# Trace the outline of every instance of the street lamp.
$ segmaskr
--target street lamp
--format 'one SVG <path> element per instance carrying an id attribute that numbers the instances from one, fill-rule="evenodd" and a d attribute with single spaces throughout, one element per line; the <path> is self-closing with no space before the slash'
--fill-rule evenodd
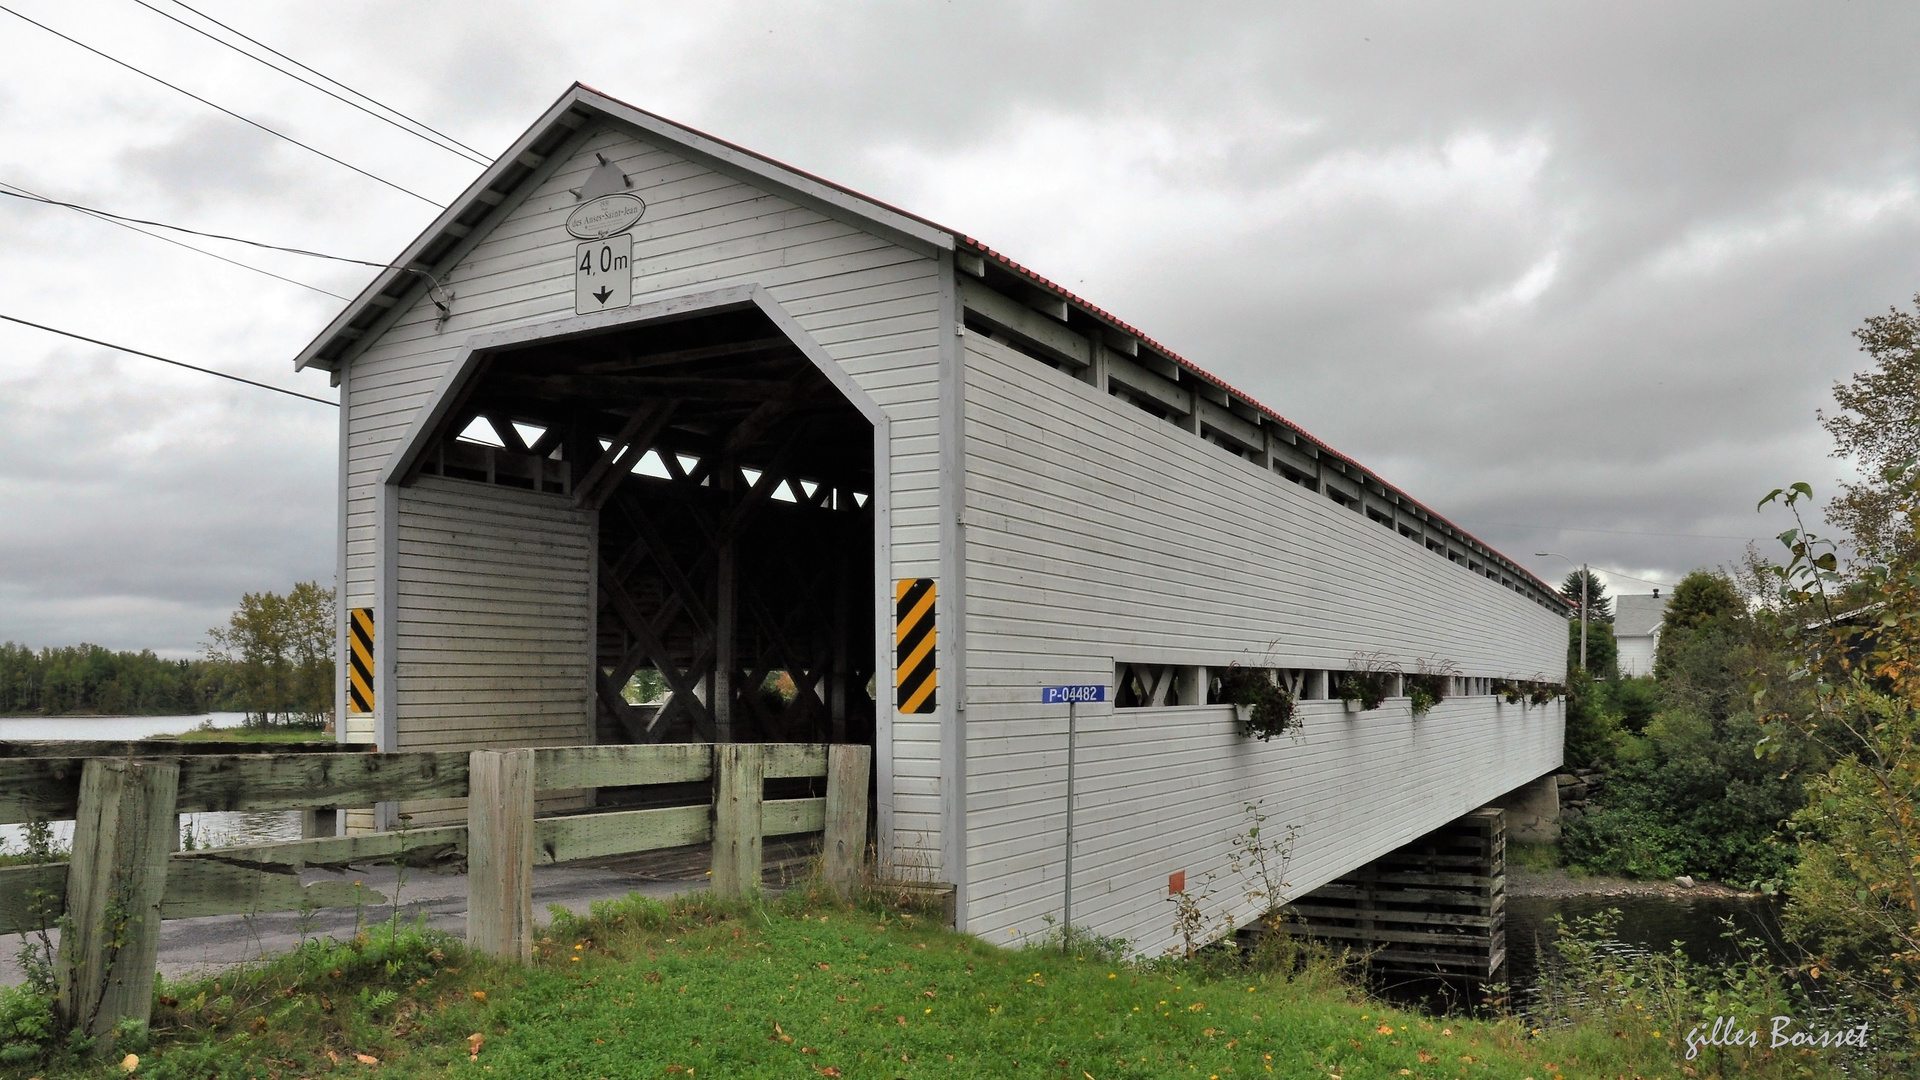
<path id="1" fill-rule="evenodd" d="M 1579 613 L 1580 621 L 1580 666 L 1582 670 L 1587 670 L 1587 639 L 1589 570 L 1587 564 L 1578 564 L 1581 580 L 1581 592 Z M 1568 562 L 1571 567 L 1575 565 L 1570 558 L 1560 553 L 1548 552 L 1537 552 L 1536 557 L 1558 557 Z"/>

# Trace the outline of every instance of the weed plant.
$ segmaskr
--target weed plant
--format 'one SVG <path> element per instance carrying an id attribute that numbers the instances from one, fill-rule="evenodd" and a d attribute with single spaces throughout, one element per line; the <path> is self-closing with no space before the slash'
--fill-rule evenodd
<path id="1" fill-rule="evenodd" d="M 1682 1075 L 1768 1078 L 1901 1075 L 1876 1068 L 1875 1053 L 1771 1047 L 1771 1022 L 1775 1016 L 1793 1016 L 1799 1029 L 1839 1027 L 1850 1022 L 1805 987 L 1784 977 L 1761 941 L 1739 933 L 1729 919 L 1724 932 L 1741 956 L 1729 965 L 1709 966 L 1689 959 L 1678 943 L 1661 953 L 1620 947 L 1617 935 L 1621 914 L 1617 909 L 1559 924 L 1554 949 L 1559 962 L 1544 970 L 1539 995 L 1528 1011 L 1538 1035 L 1556 1029 L 1561 1043 L 1596 1061 L 1606 1061 L 1612 1044 L 1671 1047 Z M 1718 1020 L 1725 1028 L 1758 1032 L 1758 1046 L 1716 1045 L 1709 1040 Z M 1693 1058 L 1687 1058 L 1691 1035 L 1700 1040 Z"/>

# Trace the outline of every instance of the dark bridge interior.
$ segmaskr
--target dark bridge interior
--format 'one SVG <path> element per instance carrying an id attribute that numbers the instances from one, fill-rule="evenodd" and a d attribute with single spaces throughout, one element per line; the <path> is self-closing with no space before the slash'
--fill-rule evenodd
<path id="1" fill-rule="evenodd" d="M 537 343 L 491 354 L 483 360 L 415 471 L 566 495 L 598 513 L 597 684 L 599 741 L 872 741 L 874 728 L 873 427 L 763 313 L 745 306 L 582 337 Z"/>

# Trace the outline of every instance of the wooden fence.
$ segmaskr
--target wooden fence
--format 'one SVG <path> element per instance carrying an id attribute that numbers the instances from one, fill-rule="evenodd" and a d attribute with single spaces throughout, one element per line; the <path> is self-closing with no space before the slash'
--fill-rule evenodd
<path id="1" fill-rule="evenodd" d="M 302 885 L 302 870 L 465 853 L 469 868 L 468 941 L 473 948 L 525 962 L 532 944 L 532 866 L 712 842 L 712 890 L 738 896 L 759 889 L 762 837 L 823 832 L 825 877 L 843 895 L 860 875 L 865 850 L 870 747 L 802 744 L 680 744 L 543 748 L 467 752 L 188 754 L 132 757 L 53 756 L 44 744 L 30 755 L 0 753 L 0 824 L 73 819 L 76 823 L 70 862 L 0 868 L 0 933 L 63 926 L 59 963 L 61 1014 L 93 1035 L 107 1035 L 122 1019 L 149 1017 L 161 919 L 355 906 L 369 901 L 364 891 L 337 881 Z M 210 811 L 287 810 L 447 798 L 469 799 L 469 824 L 175 852 L 179 814 Z M 715 792 L 712 804 L 534 817 L 534 792 L 710 781 Z M 826 777 L 826 797 L 765 800 L 764 780 Z"/>

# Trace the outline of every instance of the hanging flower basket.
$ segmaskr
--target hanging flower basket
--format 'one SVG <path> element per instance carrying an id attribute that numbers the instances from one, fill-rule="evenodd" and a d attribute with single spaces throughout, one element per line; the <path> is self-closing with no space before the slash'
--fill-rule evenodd
<path id="1" fill-rule="evenodd" d="M 1416 673 L 1407 676 L 1406 682 L 1412 717 L 1419 718 L 1450 695 L 1453 680 L 1459 673 L 1459 667 L 1450 660 L 1437 659 L 1427 660 L 1418 661 Z"/>
<path id="2" fill-rule="evenodd" d="M 1231 665 L 1219 675 L 1221 691 L 1226 701 L 1232 704 L 1242 732 L 1249 737 L 1267 741 L 1300 725 L 1293 696 L 1276 682 L 1269 670 Z"/>
<path id="3" fill-rule="evenodd" d="M 1378 654 L 1359 654 L 1351 661 L 1349 670 L 1342 674 L 1333 694 L 1346 703 L 1348 713 L 1378 709 L 1391 693 L 1394 677 L 1400 674 L 1398 666 Z"/>

